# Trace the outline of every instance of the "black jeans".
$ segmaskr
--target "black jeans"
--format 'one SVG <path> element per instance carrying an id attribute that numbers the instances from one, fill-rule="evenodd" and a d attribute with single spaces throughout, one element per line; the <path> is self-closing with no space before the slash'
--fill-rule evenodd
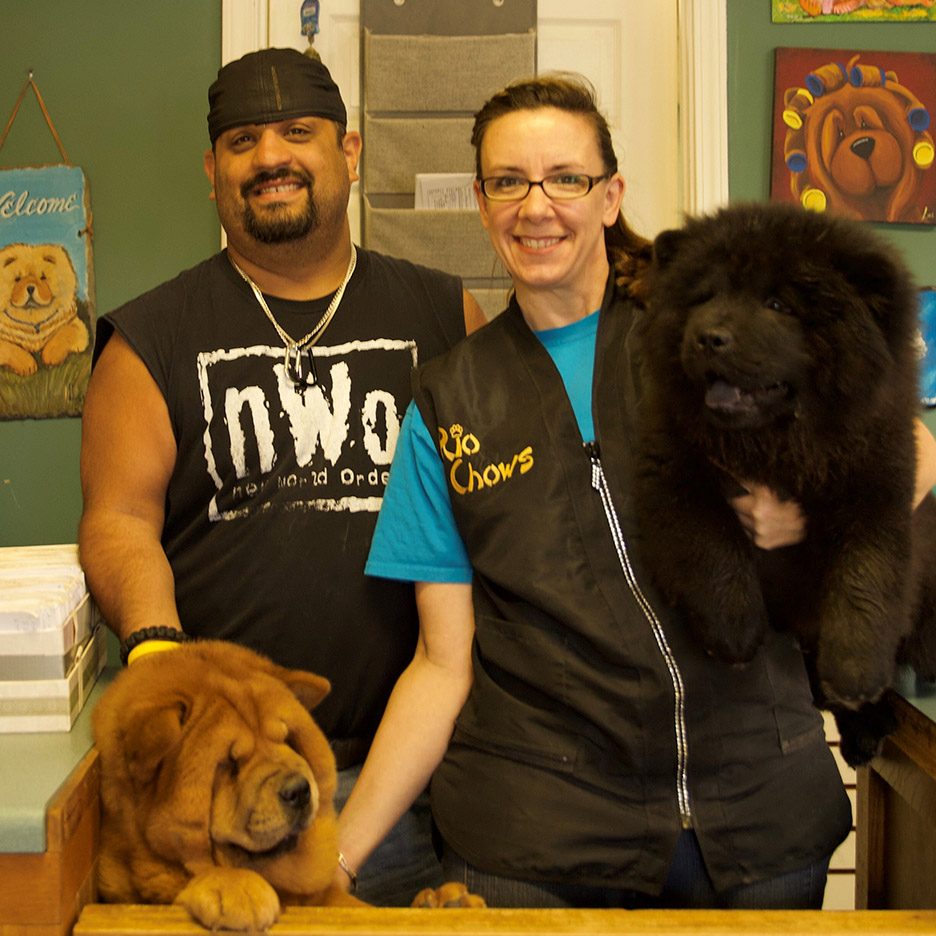
<path id="1" fill-rule="evenodd" d="M 486 873 L 472 866 L 446 846 L 443 858 L 445 879 L 464 882 L 471 892 L 483 896 L 490 907 L 539 908 L 616 908 L 633 909 L 656 908 L 695 909 L 821 909 L 829 862 L 829 857 L 787 874 L 720 892 L 716 891 L 705 868 L 695 833 L 687 830 L 680 836 L 668 877 L 661 894 L 654 896 L 626 889 L 589 886 L 572 883 L 541 883 L 508 878 Z"/>

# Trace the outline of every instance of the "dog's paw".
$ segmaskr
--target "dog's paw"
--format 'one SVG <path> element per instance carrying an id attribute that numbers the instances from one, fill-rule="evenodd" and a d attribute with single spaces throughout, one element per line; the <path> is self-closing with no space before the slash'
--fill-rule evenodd
<path id="1" fill-rule="evenodd" d="M 426 888 L 419 892 L 414 899 L 411 906 L 415 908 L 480 908 L 487 907 L 484 899 L 477 895 L 471 894 L 463 884 L 455 882 L 448 882 L 437 888 Z"/>
<path id="2" fill-rule="evenodd" d="M 71 352 L 68 348 L 58 343 L 54 344 L 50 342 L 43 349 L 41 353 L 41 357 L 44 363 L 49 366 L 56 366 L 62 363 Z"/>
<path id="3" fill-rule="evenodd" d="M 199 924 L 210 929 L 224 929 L 244 931 L 259 931 L 268 929 L 279 917 L 280 903 L 276 891 L 265 879 L 255 872 L 245 869 L 223 868 L 213 868 L 195 876 L 177 896 L 173 902 L 184 907 Z"/>
<path id="4" fill-rule="evenodd" d="M 762 642 L 762 637 L 758 639 L 753 639 L 745 635 L 735 640 L 723 639 L 716 639 L 706 642 L 706 649 L 709 655 L 722 662 L 739 668 L 743 667 L 752 660 Z"/>
<path id="5" fill-rule="evenodd" d="M 38 371 L 38 365 L 33 355 L 21 348 L 8 342 L 0 341 L 0 366 L 5 366 L 20 376 L 30 376 Z"/>
<path id="6" fill-rule="evenodd" d="M 880 752 L 884 738 L 896 730 L 897 720 L 892 708 L 885 698 L 876 703 L 864 705 L 856 711 L 836 709 L 834 713 L 840 736 L 840 751 L 847 764 L 852 767 L 858 767 L 868 763 Z"/>
<path id="7" fill-rule="evenodd" d="M 708 654 L 722 662 L 735 665 L 743 665 L 750 662 L 765 639 L 766 626 L 751 616 L 738 617 L 724 617 L 720 621 L 695 619 L 693 630 Z"/>
<path id="8" fill-rule="evenodd" d="M 883 653 L 862 659 L 854 653 L 843 652 L 838 655 L 821 646 L 817 662 L 817 670 L 823 695 L 829 702 L 842 708 L 856 710 L 868 703 L 876 702 L 892 680 L 893 666 L 887 664 L 887 655 Z"/>

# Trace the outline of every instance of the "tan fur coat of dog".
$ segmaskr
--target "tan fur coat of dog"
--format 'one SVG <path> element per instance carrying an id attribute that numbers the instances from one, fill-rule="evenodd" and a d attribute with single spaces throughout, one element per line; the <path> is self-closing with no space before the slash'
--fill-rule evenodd
<path id="1" fill-rule="evenodd" d="M 316 675 L 280 667 L 246 648 L 220 641 L 199 641 L 145 656 L 121 673 L 108 689 L 94 712 L 95 737 L 101 760 L 102 826 L 99 887 L 102 898 L 111 902 L 180 903 L 205 927 L 256 930 L 273 924 L 282 903 L 308 905 L 360 905 L 360 901 L 331 884 L 337 867 L 337 822 L 333 801 L 336 785 L 335 761 L 327 741 L 309 713 L 329 691 L 328 681 Z"/>

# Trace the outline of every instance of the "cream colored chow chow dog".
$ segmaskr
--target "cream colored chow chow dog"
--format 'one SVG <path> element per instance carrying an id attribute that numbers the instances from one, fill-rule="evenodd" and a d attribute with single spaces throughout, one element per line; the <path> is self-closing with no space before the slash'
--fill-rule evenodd
<path id="1" fill-rule="evenodd" d="M 59 244 L 28 244 L 16 243 L 0 248 L 0 364 L 23 376 L 29 376 L 37 371 L 39 364 L 35 356 L 38 352 L 42 362 L 48 366 L 60 365 L 69 354 L 84 351 L 89 343 L 88 329 L 77 313 L 77 276 L 67 251 Z"/>

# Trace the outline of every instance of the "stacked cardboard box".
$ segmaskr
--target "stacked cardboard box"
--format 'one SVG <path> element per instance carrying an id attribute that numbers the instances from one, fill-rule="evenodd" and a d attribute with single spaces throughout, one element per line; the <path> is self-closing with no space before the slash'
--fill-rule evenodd
<path id="1" fill-rule="evenodd" d="M 69 731 L 106 662 L 108 640 L 95 605 L 88 595 L 75 544 L 0 548 L 0 733 Z"/>

